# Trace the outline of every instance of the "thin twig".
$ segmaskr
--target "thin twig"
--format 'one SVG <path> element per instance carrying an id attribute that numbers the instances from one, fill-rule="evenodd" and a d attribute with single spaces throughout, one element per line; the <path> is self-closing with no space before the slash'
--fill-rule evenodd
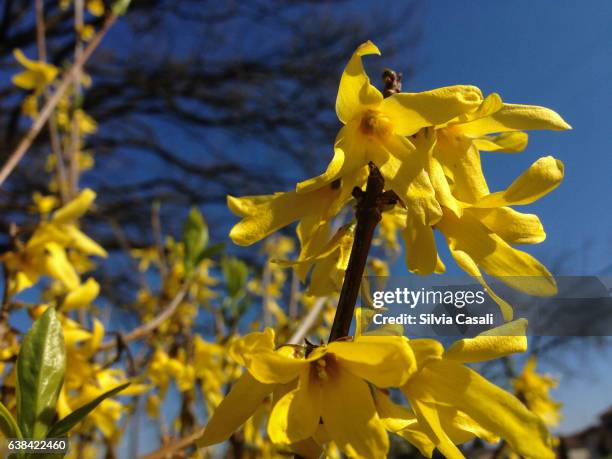
<path id="1" fill-rule="evenodd" d="M 159 449 L 149 454 L 140 457 L 139 459 L 162 459 L 168 457 L 173 453 L 189 446 L 197 440 L 203 433 L 204 427 L 198 427 L 189 435 L 165 447 Z"/>
<path id="2" fill-rule="evenodd" d="M 187 294 L 190 286 L 190 282 L 185 282 L 171 301 L 157 316 L 150 321 L 137 327 L 128 333 L 123 334 L 123 340 L 125 343 L 136 340 L 145 336 L 157 328 L 166 320 L 172 316 Z M 99 351 L 108 350 L 116 346 L 116 340 L 110 340 L 100 344 Z"/>
<path id="3" fill-rule="evenodd" d="M 79 172 L 79 165 L 78 156 L 81 140 L 77 111 L 80 107 L 81 103 L 81 89 L 82 69 L 76 69 L 73 83 L 73 112 L 70 137 L 70 146 L 68 152 L 69 172 L 69 190 L 71 198 L 76 196 L 78 188 Z M 74 58 L 75 62 L 78 61 L 83 53 L 83 43 L 81 39 L 81 35 L 84 23 L 84 0 L 74 0 L 74 18 L 76 37 L 75 41 Z"/>
<path id="4" fill-rule="evenodd" d="M 270 295 L 271 271 L 270 264 L 270 260 L 267 260 L 264 265 L 263 269 L 262 278 L 262 298 L 263 320 L 263 324 L 265 328 L 271 325 L 271 317 L 270 304 L 271 300 Z"/>
<path id="5" fill-rule="evenodd" d="M 118 17 L 117 15 L 111 14 L 105 21 L 102 27 L 94 37 L 85 49 L 79 60 L 74 63 L 65 75 L 57 87 L 53 94 L 46 103 L 27 133 L 18 145 L 0 171 L 0 187 L 4 182 L 21 160 L 28 150 L 34 140 L 44 126 L 62 97 L 73 81 L 78 71 L 82 69 L 83 65 L 87 61 Z"/>
<path id="6" fill-rule="evenodd" d="M 302 342 L 316 321 L 320 314 L 328 298 L 318 298 L 308 313 L 303 319 L 300 324 L 298 328 L 291 337 L 286 344 L 302 344 Z"/>
<path id="7" fill-rule="evenodd" d="M 298 306 L 300 294 L 300 280 L 298 275 L 295 270 L 291 270 L 291 281 L 289 302 L 288 309 L 288 314 L 290 319 L 293 320 L 298 316 Z"/>
<path id="8" fill-rule="evenodd" d="M 151 224 L 154 240 L 158 255 L 160 276 L 162 280 L 166 278 L 168 273 L 168 269 L 163 241 L 163 234 L 161 224 L 161 204 L 157 201 L 153 203 L 151 213 Z"/>
<path id="9" fill-rule="evenodd" d="M 49 118 L 49 133 L 52 152 L 55 159 L 55 166 L 57 177 L 59 193 L 62 205 L 68 201 L 66 190 L 66 174 L 56 117 L 53 112 Z M 39 60 L 43 62 L 47 62 L 46 41 L 46 27 L 44 15 L 44 0 L 36 0 L 35 8 L 36 12 L 37 51 Z M 45 101 L 48 101 L 51 96 L 49 89 L 45 88 Z"/>

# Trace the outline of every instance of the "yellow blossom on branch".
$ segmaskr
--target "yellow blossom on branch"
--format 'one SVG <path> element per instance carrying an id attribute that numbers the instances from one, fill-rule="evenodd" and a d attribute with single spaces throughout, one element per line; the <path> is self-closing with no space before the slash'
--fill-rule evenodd
<path id="1" fill-rule="evenodd" d="M 512 385 L 516 393 L 521 395 L 530 410 L 543 420 L 546 425 L 554 427 L 558 425 L 562 416 L 560 411 L 562 404 L 551 397 L 549 393 L 551 389 L 557 388 L 558 380 L 548 375 L 540 374 L 536 371 L 537 361 L 536 356 L 531 356 L 525 365 L 521 374 L 512 381 Z"/>

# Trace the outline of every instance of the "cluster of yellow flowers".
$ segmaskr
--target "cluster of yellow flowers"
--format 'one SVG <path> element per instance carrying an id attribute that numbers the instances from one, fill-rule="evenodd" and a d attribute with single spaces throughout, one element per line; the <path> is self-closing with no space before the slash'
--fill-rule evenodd
<path id="1" fill-rule="evenodd" d="M 323 175 L 298 183 L 295 190 L 271 195 L 227 198 L 230 209 L 243 219 L 231 230 L 230 237 L 238 245 L 249 245 L 298 220 L 297 233 L 302 247 L 298 261 L 302 278 L 314 264 L 311 282 L 316 285 L 316 263 L 327 258 L 336 261 L 340 280 L 350 249 L 351 224 L 344 226 L 331 236 L 331 221 L 351 199 L 352 189 L 366 184 L 368 162 L 372 161 L 378 166 L 389 189 L 394 191 L 402 202 L 384 222 L 383 239 L 397 247 L 394 233 L 400 229 L 405 243 L 407 267 L 413 272 L 424 275 L 444 272 L 445 268 L 437 253 L 434 237 L 436 229 L 444 235 L 454 259 L 465 272 L 479 280 L 499 304 L 506 319 L 512 319 L 512 308 L 492 292 L 483 279 L 483 271 L 526 293 L 545 296 L 556 293 L 555 281 L 546 268 L 526 252 L 513 248 L 512 244 L 534 244 L 544 240 L 545 234 L 538 216 L 515 211 L 511 206 L 530 204 L 557 187 L 563 178 L 563 163 L 549 156 L 540 158 L 504 191 L 490 192 L 481 167 L 480 151 L 519 152 L 527 146 L 527 135 L 521 129 L 569 129 L 569 125 L 555 112 L 543 107 L 504 103 L 496 92 L 485 98 L 475 86 L 452 86 L 419 93 L 397 93 L 386 98 L 371 84 L 362 64 L 362 55 L 380 54 L 374 43 L 366 42 L 356 50 L 343 73 L 336 103 L 336 112 L 343 125 L 334 143 L 334 157 Z"/>
<path id="2" fill-rule="evenodd" d="M 205 446 L 224 441 L 271 396 L 273 403 L 266 430 L 273 443 L 308 458 L 316 458 L 333 443 L 349 456 L 359 458 L 385 458 L 389 447 L 387 431 L 401 436 L 417 447 L 428 458 L 436 447 L 446 458 L 464 458 L 456 445 L 478 437 L 494 443 L 503 437 L 518 454 L 528 458 L 553 458 L 549 434 L 541 420 L 512 395 L 491 383 L 463 364 L 493 359 L 527 350 L 526 321 L 520 319 L 473 338 L 458 341 L 445 351 L 439 342 L 429 339 L 409 340 L 402 336 L 376 336 L 357 333 L 354 339 L 342 340 L 319 346 L 276 346 L 273 329 L 250 334 L 234 342 L 230 351 L 233 358 L 247 369 L 210 419 L 199 444 Z M 390 388 L 399 388 L 409 403 L 409 407 L 396 404 L 390 396 Z"/>
<path id="3" fill-rule="evenodd" d="M 458 85 L 417 93 L 395 92 L 386 97 L 371 84 L 362 64 L 362 56 L 381 53 L 371 41 L 359 45 L 342 74 L 336 105 L 337 116 L 343 125 L 335 140 L 333 158 L 324 174 L 298 183 L 295 190 L 267 195 L 228 198 L 229 208 L 242 219 L 229 233 L 234 243 L 249 246 L 297 220 L 297 234 L 301 247 L 297 260 L 280 264 L 293 267 L 303 281 L 310 275 L 309 293 L 322 297 L 339 292 L 353 244 L 355 221 L 335 226 L 343 208 L 352 201 L 352 190 L 367 183 L 369 163 L 374 163 L 384 178 L 386 189 L 393 191 L 401 203 L 383 214 L 380 230 L 374 243 L 398 252 L 397 232 L 401 232 L 405 244 L 406 264 L 411 272 L 422 275 L 441 273 L 446 269 L 435 248 L 434 229 L 443 233 L 453 258 L 466 273 L 478 280 L 499 305 L 507 324 L 470 339 L 459 340 L 446 350 L 438 341 L 427 339 L 410 340 L 387 330 L 376 335 L 360 334 L 359 323 L 354 337 L 348 337 L 325 344 L 285 345 L 276 342 L 273 329 L 252 333 L 233 342 L 229 353 L 246 370 L 209 420 L 198 445 L 207 446 L 224 441 L 265 404 L 272 403 L 266 430 L 270 439 L 278 448 L 314 459 L 337 448 L 352 458 L 385 458 L 389 448 L 388 431 L 405 438 L 429 458 L 437 448 L 446 458 L 464 458 L 457 446 L 477 437 L 493 443 L 503 439 L 513 451 L 527 458 L 554 458 L 550 436 L 537 410 L 547 394 L 533 395 L 526 406 L 516 397 L 486 380 L 466 365 L 498 358 L 527 350 L 526 320 L 513 320 L 513 308 L 491 290 L 483 278 L 484 272 L 527 294 L 546 296 L 556 293 L 555 279 L 539 261 L 512 245 L 540 243 L 546 237 L 538 216 L 515 211 L 512 206 L 531 204 L 557 187 L 563 178 L 563 163 L 549 156 L 538 159 L 504 191 L 491 192 L 482 170 L 480 151 L 519 152 L 527 146 L 526 129 L 568 130 L 570 126 L 555 112 L 544 107 L 504 103 L 498 94 L 483 95 L 476 86 Z M 526 386 L 525 394 L 534 394 L 534 377 L 521 376 L 514 385 Z M 403 406 L 392 399 L 398 388 L 409 406 Z"/>

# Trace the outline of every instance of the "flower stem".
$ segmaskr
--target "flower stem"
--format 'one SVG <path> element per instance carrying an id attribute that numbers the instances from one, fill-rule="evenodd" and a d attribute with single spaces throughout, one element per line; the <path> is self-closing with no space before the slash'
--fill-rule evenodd
<path id="1" fill-rule="evenodd" d="M 329 342 L 348 336 L 361 283 L 375 229 L 382 216 L 382 209 L 387 205 L 396 203 L 397 198 L 393 192 L 383 192 L 384 186 L 384 179 L 375 163 L 369 162 L 369 174 L 365 191 L 356 187 L 353 191 L 353 195 L 357 200 L 356 217 L 357 223 L 351 252 L 330 335 Z"/>

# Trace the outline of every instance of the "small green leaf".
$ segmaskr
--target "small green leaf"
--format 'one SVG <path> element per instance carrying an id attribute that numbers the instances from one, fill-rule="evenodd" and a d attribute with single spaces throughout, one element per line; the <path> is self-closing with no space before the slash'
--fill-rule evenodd
<path id="1" fill-rule="evenodd" d="M 23 339 L 20 352 L 17 361 L 17 414 L 19 426 L 24 438 L 44 439 L 56 414 L 56 405 L 63 381 L 65 369 L 65 355 L 63 334 L 61 325 L 56 316 L 55 309 L 50 307 L 33 323 L 31 328 Z"/>
<path id="2" fill-rule="evenodd" d="M 229 257 L 222 260 L 222 269 L 229 297 L 236 299 L 244 295 L 248 273 L 248 269 L 245 263 L 233 257 Z"/>
<path id="3" fill-rule="evenodd" d="M 22 437 L 20 429 L 12 415 L 8 409 L 0 401 L 0 430 L 4 434 L 5 438 L 10 438 L 21 439 Z"/>
<path id="4" fill-rule="evenodd" d="M 183 229 L 184 255 L 184 260 L 186 272 L 190 273 L 200 260 L 201 254 L 207 247 L 209 240 L 209 236 L 208 227 L 200 211 L 194 206 L 185 221 Z"/>
<path id="5" fill-rule="evenodd" d="M 128 382 L 108 391 L 77 409 L 53 425 L 49 431 L 48 438 L 61 438 L 68 434 L 68 432 L 82 420 L 103 401 L 107 398 L 111 397 L 128 387 L 131 384 Z"/>
<path id="6" fill-rule="evenodd" d="M 201 252 L 196 263 L 196 265 L 200 263 L 202 260 L 211 258 L 218 253 L 220 253 L 225 247 L 225 243 L 223 242 L 219 242 L 208 247 Z"/>
<path id="7" fill-rule="evenodd" d="M 117 0 L 112 6 L 112 13 L 115 15 L 119 16 L 124 15 L 127 11 L 131 2 L 131 0 Z"/>

